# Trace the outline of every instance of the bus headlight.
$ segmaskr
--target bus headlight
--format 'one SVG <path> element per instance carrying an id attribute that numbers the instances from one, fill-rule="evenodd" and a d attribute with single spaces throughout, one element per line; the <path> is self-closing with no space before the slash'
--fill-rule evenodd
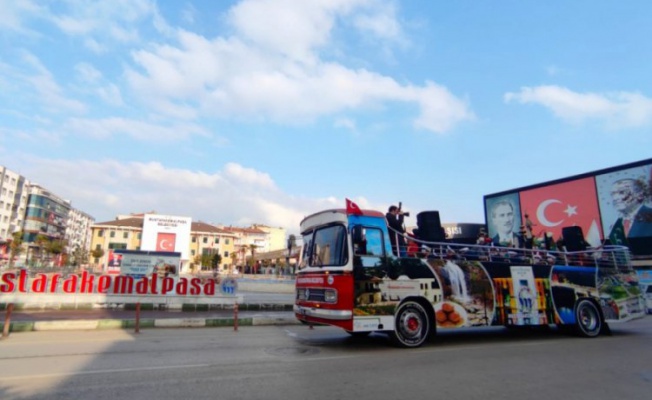
<path id="1" fill-rule="evenodd" d="M 328 289 L 327 289 L 324 294 L 324 298 L 325 302 L 330 303 L 336 303 L 337 301 L 337 294 L 336 290 Z"/>

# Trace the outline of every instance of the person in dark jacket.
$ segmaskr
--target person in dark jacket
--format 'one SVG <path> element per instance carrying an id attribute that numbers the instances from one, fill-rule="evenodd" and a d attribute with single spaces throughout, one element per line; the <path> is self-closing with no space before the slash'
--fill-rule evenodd
<path id="1" fill-rule="evenodd" d="M 402 257 L 406 255 L 406 242 L 404 237 L 405 233 L 404 222 L 404 215 L 398 207 L 394 205 L 390 206 L 386 215 L 386 218 L 389 229 L 389 235 L 394 255 Z"/>

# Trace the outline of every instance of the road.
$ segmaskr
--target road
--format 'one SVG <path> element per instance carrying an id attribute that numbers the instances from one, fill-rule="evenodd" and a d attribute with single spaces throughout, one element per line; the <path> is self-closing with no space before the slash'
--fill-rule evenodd
<path id="1" fill-rule="evenodd" d="M 391 347 L 386 336 L 378 334 L 362 339 L 349 337 L 346 333 L 332 327 L 282 326 L 200 329 L 158 329 L 136 334 L 122 330 L 97 331 L 29 332 L 12 335 L 8 340 L 0 341 L 0 399 L 158 399 L 277 399 L 292 400 L 347 399 L 368 400 L 414 398 L 475 399 L 647 399 L 652 392 L 652 316 L 626 324 L 613 326 L 611 336 L 586 339 L 563 335 L 554 329 L 547 331 L 511 331 L 500 328 L 441 332 L 434 341 L 419 349 L 399 349 Z"/>

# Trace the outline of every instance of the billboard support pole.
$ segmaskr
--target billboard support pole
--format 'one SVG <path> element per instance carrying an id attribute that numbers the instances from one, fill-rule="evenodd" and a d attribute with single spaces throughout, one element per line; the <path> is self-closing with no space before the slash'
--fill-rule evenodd
<path id="1" fill-rule="evenodd" d="M 234 331 L 237 331 L 238 329 L 238 305 L 237 300 L 234 305 Z"/>
<path id="2" fill-rule="evenodd" d="M 7 307 L 5 315 L 5 321 L 4 323 L 2 337 L 3 339 L 8 337 L 11 323 L 11 314 L 14 308 L 14 305 L 15 304 L 11 303 L 7 305 Z"/>
<path id="3" fill-rule="evenodd" d="M 140 313 L 141 303 L 137 301 L 136 306 L 135 326 L 135 333 L 138 334 L 140 333 Z"/>

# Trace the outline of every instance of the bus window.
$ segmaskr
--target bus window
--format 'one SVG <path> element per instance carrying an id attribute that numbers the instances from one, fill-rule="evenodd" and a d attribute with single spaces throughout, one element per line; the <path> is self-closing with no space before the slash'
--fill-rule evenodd
<path id="1" fill-rule="evenodd" d="M 303 245 L 301 253 L 301 259 L 299 265 L 299 269 L 303 269 L 308 266 L 312 249 L 312 244 L 313 232 L 303 235 Z"/>
<path id="2" fill-rule="evenodd" d="M 382 233 L 380 229 L 372 228 L 366 228 L 367 251 L 366 255 L 381 257 L 385 256 L 384 255 L 384 249 L 382 239 Z"/>
<path id="3" fill-rule="evenodd" d="M 310 265 L 319 267 L 326 266 L 344 266 L 348 260 L 348 255 L 346 237 L 346 231 L 343 225 L 335 225 L 319 229 L 314 232 Z"/>

